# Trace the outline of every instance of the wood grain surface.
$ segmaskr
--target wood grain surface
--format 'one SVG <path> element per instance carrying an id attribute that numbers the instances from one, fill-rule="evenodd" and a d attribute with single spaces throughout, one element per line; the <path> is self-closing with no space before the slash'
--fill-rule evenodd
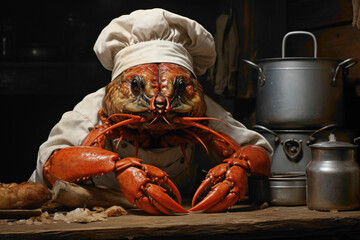
<path id="1" fill-rule="evenodd" d="M 87 223 L 66 223 L 62 221 L 57 221 L 49 224 L 33 225 L 10 225 L 6 223 L 0 223 L 0 239 L 37 239 L 41 238 L 48 239 L 135 239 L 151 238 L 158 239 L 183 239 L 194 239 L 200 236 L 210 239 L 220 238 L 225 239 L 274 239 L 284 237 L 297 239 L 317 236 L 321 239 L 330 236 L 357 236 L 360 232 L 360 211 L 328 212 L 310 211 L 306 206 L 288 207 L 270 207 L 261 209 L 243 205 L 237 205 L 227 212 L 211 214 L 196 213 L 179 216 L 148 216 L 137 210 L 131 210 L 129 214 L 117 217 L 109 217 L 107 221 Z"/>

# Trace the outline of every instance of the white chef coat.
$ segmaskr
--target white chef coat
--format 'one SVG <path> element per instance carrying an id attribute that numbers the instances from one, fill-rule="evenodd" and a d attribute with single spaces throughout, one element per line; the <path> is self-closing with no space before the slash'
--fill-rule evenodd
<path id="1" fill-rule="evenodd" d="M 98 112 L 101 107 L 103 98 L 105 94 L 105 88 L 102 88 L 97 91 L 88 95 L 71 111 L 64 113 L 60 121 L 55 125 L 51 131 L 47 141 L 42 144 L 39 149 L 36 169 L 31 176 L 29 180 L 46 185 L 43 176 L 43 166 L 54 150 L 60 149 L 71 146 L 79 146 L 87 134 L 97 125 L 102 125 Z M 198 145 L 192 144 L 187 144 L 186 149 L 187 158 L 193 163 L 190 169 L 184 160 L 182 151 L 179 146 L 155 149 L 139 149 L 138 156 L 145 163 L 159 167 L 168 173 L 170 177 L 180 189 L 195 185 L 196 167 L 204 167 L 200 165 L 206 162 L 204 154 L 200 153 Z M 209 121 L 208 127 L 228 135 L 235 139 L 241 146 L 248 145 L 258 145 L 264 147 L 271 159 L 273 151 L 270 145 L 265 138 L 256 132 L 246 128 L 232 117 L 230 113 L 225 110 L 219 105 L 205 95 L 207 107 L 206 116 L 213 117 L 224 120 L 227 124 L 217 121 Z M 106 149 L 117 152 L 121 158 L 135 155 L 135 147 L 131 144 L 123 140 L 116 151 L 115 148 L 117 140 L 106 143 Z M 94 178 L 96 184 L 112 187 L 118 187 L 114 173 L 109 173 L 102 177 Z"/>

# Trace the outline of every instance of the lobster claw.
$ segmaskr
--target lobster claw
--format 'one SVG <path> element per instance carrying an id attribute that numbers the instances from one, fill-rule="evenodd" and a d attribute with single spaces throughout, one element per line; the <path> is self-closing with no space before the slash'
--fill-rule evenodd
<path id="1" fill-rule="evenodd" d="M 180 204 L 175 201 L 167 194 L 165 189 L 157 185 L 152 184 L 148 183 L 143 189 L 146 194 L 144 194 L 137 199 L 135 199 L 135 202 L 138 207 L 144 211 L 152 215 L 159 215 L 164 214 L 169 215 L 184 214 L 189 212 L 180 205 Z"/>
<path id="2" fill-rule="evenodd" d="M 225 163 L 217 166 L 210 170 L 206 178 L 199 187 L 194 195 L 192 202 L 192 207 L 189 211 L 217 212 L 223 211 L 227 209 L 233 205 L 238 201 L 243 198 L 246 192 L 247 184 L 247 173 L 245 169 L 239 166 L 235 165 L 231 166 Z M 211 190 L 196 206 L 195 204 L 197 199 L 211 186 Z"/>
<path id="3" fill-rule="evenodd" d="M 181 206 L 181 197 L 179 192 L 174 183 L 170 180 L 165 172 L 158 168 L 147 164 L 141 164 L 141 159 L 128 157 L 123 159 L 116 163 L 116 174 L 119 185 L 128 201 L 132 204 L 136 204 L 142 210 L 152 215 L 163 215 L 161 214 L 171 215 L 188 213 L 188 211 Z M 175 196 L 178 202 L 174 200 L 168 195 L 166 190 L 159 185 L 163 186 L 170 190 Z"/>
<path id="4" fill-rule="evenodd" d="M 250 173 L 255 175 L 266 176 L 270 176 L 270 161 L 264 149 L 258 146 L 250 145 L 240 149 L 239 149 L 233 154 L 231 158 L 225 159 L 223 163 L 211 169 L 204 180 L 195 193 L 192 202 L 192 208 L 188 211 L 218 212 L 226 210 L 244 197 L 247 189 L 247 174 Z M 211 187 L 211 191 L 198 203 L 195 205 L 197 199 Z"/>

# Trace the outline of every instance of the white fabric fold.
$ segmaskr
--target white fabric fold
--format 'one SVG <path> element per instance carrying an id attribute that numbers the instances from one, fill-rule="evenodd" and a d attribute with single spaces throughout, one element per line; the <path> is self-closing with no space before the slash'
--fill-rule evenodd
<path id="1" fill-rule="evenodd" d="M 94 46 L 94 50 L 98 58 L 104 67 L 112 72 L 112 79 L 116 78 L 117 76 L 130 67 L 147 63 L 166 62 L 178 64 L 190 70 L 196 76 L 204 74 L 207 69 L 214 64 L 216 55 L 214 41 L 212 36 L 205 28 L 195 21 L 162 9 L 139 10 L 135 11 L 127 15 L 121 16 L 111 21 L 103 30 L 100 34 Z"/>

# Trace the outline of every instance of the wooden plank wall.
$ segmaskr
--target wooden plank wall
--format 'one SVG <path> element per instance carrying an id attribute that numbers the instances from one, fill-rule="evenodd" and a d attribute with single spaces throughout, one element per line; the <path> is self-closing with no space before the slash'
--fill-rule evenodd
<path id="1" fill-rule="evenodd" d="M 303 30 L 312 32 L 317 37 L 318 51 L 318 57 L 332 58 L 344 60 L 350 58 L 357 58 L 360 62 L 360 30 L 352 26 L 353 11 L 351 0 L 287 0 L 287 32 L 292 31 Z M 346 127 L 359 129 L 360 119 L 356 113 L 360 111 L 360 63 L 350 68 L 347 80 L 345 84 L 345 91 L 347 114 L 346 118 L 347 123 Z M 313 41 L 308 37 L 300 35 L 286 39 L 286 56 L 313 56 Z"/>
<path id="2" fill-rule="evenodd" d="M 350 57 L 356 57 L 360 59 L 360 30 L 352 26 L 352 20 L 353 14 L 351 0 L 289 0 L 287 6 L 287 31 L 305 30 L 311 32 L 316 36 L 318 44 L 318 57 L 324 57 L 342 59 L 346 59 Z M 289 54 L 296 56 L 312 56 L 313 48 L 312 40 L 302 37 L 295 37 L 299 39 L 294 39 L 294 44 L 289 43 Z M 356 65 L 349 73 L 349 78 L 360 78 L 360 65 Z"/>

